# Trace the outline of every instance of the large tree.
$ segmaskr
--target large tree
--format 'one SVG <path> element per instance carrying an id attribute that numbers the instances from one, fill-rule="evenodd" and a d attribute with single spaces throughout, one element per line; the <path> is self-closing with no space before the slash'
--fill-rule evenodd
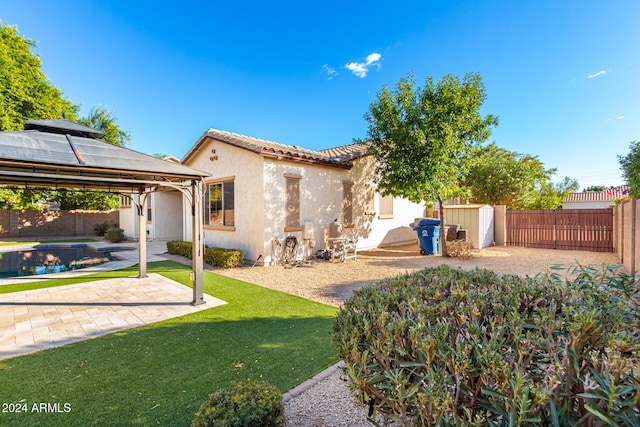
<path id="1" fill-rule="evenodd" d="M 23 130 L 25 120 L 48 119 L 62 118 L 64 112 L 69 119 L 106 132 L 104 140 L 117 145 L 124 146 L 130 142 L 130 135 L 116 124 L 116 119 L 107 108 L 93 107 L 87 116 L 76 118 L 80 107 L 63 96 L 62 92 L 51 83 L 43 72 L 41 59 L 32 51 L 37 47 L 35 42 L 19 34 L 16 28 L 0 23 L 0 131 Z M 56 190 L 21 188 L 0 188 L 0 208 L 9 209 L 42 209 L 45 203 L 59 201 L 63 209 L 112 209 L 118 207 L 118 195 L 102 192 L 91 192 L 66 189 Z"/>
<path id="2" fill-rule="evenodd" d="M 111 111 L 109 109 L 100 106 L 92 108 L 87 116 L 80 117 L 77 121 L 82 124 L 107 133 L 102 139 L 113 144 L 120 146 L 124 146 L 130 143 L 131 140 L 130 133 L 123 130 L 116 124 L 117 118 L 113 116 Z"/>
<path id="3" fill-rule="evenodd" d="M 401 196 L 417 203 L 437 200 L 439 204 L 441 224 L 445 225 L 443 201 L 463 194 L 461 184 L 470 167 L 470 153 L 490 136 L 492 126 L 497 125 L 498 119 L 492 115 L 481 116 L 480 110 L 486 98 L 484 86 L 479 73 L 468 73 L 462 80 L 457 76 L 447 74 L 436 82 L 429 76 L 423 88 L 417 86 L 412 73 L 401 79 L 391 91 L 385 84 L 365 115 L 368 125 L 368 143 L 370 153 L 377 161 L 378 186 L 382 193 Z M 446 243 L 443 232 L 440 236 L 443 257 L 447 256 Z"/>
<path id="4" fill-rule="evenodd" d="M 0 21 L 0 131 L 22 130 L 25 120 L 60 118 L 65 112 L 73 119 L 79 107 L 62 95 L 61 91 L 52 84 L 42 70 L 42 63 L 40 59 L 33 51 L 36 46 L 35 42 L 20 35 L 17 29 L 11 26 L 3 25 Z"/>
<path id="5" fill-rule="evenodd" d="M 618 160 L 622 170 L 624 178 L 629 186 L 629 195 L 634 198 L 640 198 L 640 141 L 630 142 L 630 152 L 625 156 L 618 156 Z"/>
<path id="6" fill-rule="evenodd" d="M 548 182 L 551 177 L 556 171 L 555 169 L 545 169 L 544 164 L 535 156 L 509 151 L 492 143 L 480 148 L 473 157 L 472 163 L 469 172 L 463 182 L 470 189 L 472 202 L 495 205 L 505 205 L 510 208 L 517 209 L 530 204 L 537 198 L 538 191 L 544 183 Z"/>

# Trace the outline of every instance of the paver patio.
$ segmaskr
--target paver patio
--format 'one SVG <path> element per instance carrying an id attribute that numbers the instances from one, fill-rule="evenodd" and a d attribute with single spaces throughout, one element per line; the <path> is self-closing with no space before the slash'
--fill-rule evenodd
<path id="1" fill-rule="evenodd" d="M 128 277 L 4 294 L 0 294 L 0 360 L 67 344 L 192 313 L 224 304 L 223 300 L 204 294 L 206 304 L 191 306 L 192 289 L 158 274 L 151 273 L 145 278 Z"/>

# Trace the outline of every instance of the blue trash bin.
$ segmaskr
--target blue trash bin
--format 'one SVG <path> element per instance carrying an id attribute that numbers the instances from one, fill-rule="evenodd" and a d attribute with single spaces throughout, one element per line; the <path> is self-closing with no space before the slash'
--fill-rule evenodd
<path id="1" fill-rule="evenodd" d="M 420 220 L 418 224 L 414 228 L 417 232 L 419 241 L 420 251 L 421 255 L 437 255 L 439 252 L 440 219 L 425 218 Z"/>

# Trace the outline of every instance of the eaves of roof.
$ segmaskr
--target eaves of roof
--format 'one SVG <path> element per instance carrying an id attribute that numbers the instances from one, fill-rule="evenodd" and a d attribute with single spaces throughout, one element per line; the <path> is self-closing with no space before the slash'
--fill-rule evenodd
<path id="1" fill-rule="evenodd" d="M 320 151 L 311 150 L 296 146 L 292 146 L 239 134 L 215 129 L 208 129 L 198 140 L 182 159 L 182 163 L 185 164 L 194 157 L 203 144 L 209 139 L 220 141 L 255 153 L 266 157 L 327 166 L 347 169 L 351 168 L 355 159 L 366 155 L 366 147 L 358 144 L 353 144 Z"/>

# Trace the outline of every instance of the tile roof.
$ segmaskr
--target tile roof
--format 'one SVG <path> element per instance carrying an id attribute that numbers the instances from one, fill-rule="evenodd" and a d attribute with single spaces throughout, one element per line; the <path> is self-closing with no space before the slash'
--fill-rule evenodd
<path id="1" fill-rule="evenodd" d="M 320 152 L 332 158 L 341 160 L 346 161 L 351 161 L 363 156 L 367 154 L 367 148 L 361 144 L 350 144 L 337 147 L 321 150 Z"/>
<path id="2" fill-rule="evenodd" d="M 210 129 L 204 133 L 182 159 L 182 163 L 189 161 L 196 153 L 202 144 L 208 139 L 213 139 L 266 156 L 275 158 L 319 164 L 343 168 L 350 168 L 352 165 L 352 161 L 366 154 L 366 148 L 358 144 L 352 144 L 324 150 L 318 151 L 306 149 L 295 145 L 291 146 L 271 141 L 248 136 L 226 131 L 214 129 Z"/>
<path id="3" fill-rule="evenodd" d="M 563 202 L 583 202 L 606 201 L 612 201 L 612 199 L 617 198 L 628 196 L 628 185 L 624 185 L 617 187 L 612 187 L 606 190 L 598 192 L 588 192 L 570 193 L 567 197 L 563 198 Z"/>

